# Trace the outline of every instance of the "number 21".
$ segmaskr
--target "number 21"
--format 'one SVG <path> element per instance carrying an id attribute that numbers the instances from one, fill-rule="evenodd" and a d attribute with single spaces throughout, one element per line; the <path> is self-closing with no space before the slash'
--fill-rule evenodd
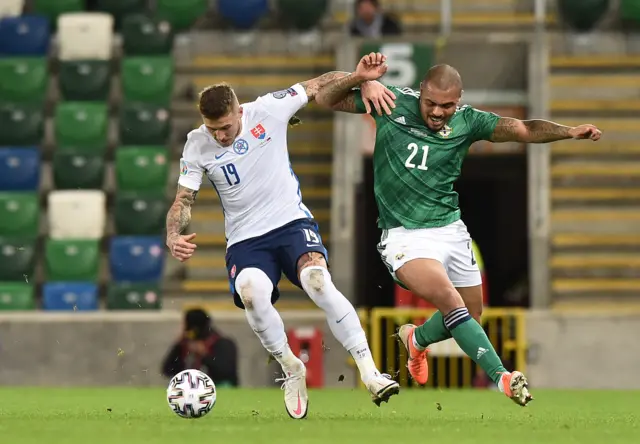
<path id="1" fill-rule="evenodd" d="M 419 151 L 419 147 L 417 143 L 412 143 L 407 146 L 407 149 L 412 150 L 412 152 L 406 160 L 405 165 L 408 168 L 416 168 L 416 165 L 412 161 Z M 423 170 L 428 170 L 426 163 L 428 155 L 429 147 L 426 145 L 422 147 L 423 154 L 421 163 L 417 167 L 418 169 Z"/>

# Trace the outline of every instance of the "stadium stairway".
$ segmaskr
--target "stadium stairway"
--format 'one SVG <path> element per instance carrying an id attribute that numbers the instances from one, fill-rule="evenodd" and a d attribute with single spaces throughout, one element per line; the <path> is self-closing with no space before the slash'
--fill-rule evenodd
<path id="1" fill-rule="evenodd" d="M 226 81 L 233 86 L 241 102 L 252 101 L 259 95 L 287 88 L 296 83 L 334 69 L 334 55 L 278 54 L 263 52 L 258 56 L 240 53 L 230 54 L 212 54 L 209 47 L 207 55 L 195 56 L 187 63 L 179 64 L 177 69 L 175 95 L 172 107 L 178 135 L 173 151 L 175 165 L 172 171 L 178 171 L 177 161 L 180 155 L 186 133 L 201 124 L 195 103 L 198 91 L 211 84 Z M 320 226 L 324 242 L 329 243 L 332 143 L 333 137 L 331 112 L 319 109 L 313 102 L 298 114 L 303 123 L 289 130 L 289 149 L 292 165 L 300 181 L 303 200 L 314 214 Z M 184 280 L 170 280 L 180 287 L 175 289 L 191 299 L 229 300 L 229 286 L 225 264 L 225 242 L 223 214 L 216 191 L 205 182 L 192 213 L 192 221 L 189 231 L 197 233 L 198 253 L 186 263 L 183 271 Z M 284 277 L 280 284 L 283 302 L 289 306 L 309 306 L 308 298 L 295 298 L 302 293 Z"/>
<path id="2" fill-rule="evenodd" d="M 552 119 L 571 126 L 583 123 L 594 123 L 603 130 L 603 137 L 599 143 L 568 141 L 551 144 L 551 202 L 552 206 L 551 223 L 552 234 L 550 264 L 553 300 L 555 308 L 635 304 L 640 285 L 640 259 L 637 254 L 640 242 L 640 88 L 636 72 L 640 65 L 640 56 L 611 55 L 553 56 L 550 65 L 550 110 Z"/>

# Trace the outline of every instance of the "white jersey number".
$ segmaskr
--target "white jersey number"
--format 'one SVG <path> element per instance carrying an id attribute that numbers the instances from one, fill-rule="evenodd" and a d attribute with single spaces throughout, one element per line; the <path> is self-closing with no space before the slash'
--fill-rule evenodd
<path id="1" fill-rule="evenodd" d="M 416 168 L 416 164 L 412 163 L 414 157 L 418 154 L 419 148 L 418 144 L 414 143 L 410 143 L 406 148 L 412 151 L 405 163 L 406 168 Z M 428 155 L 429 147 L 426 145 L 422 147 L 423 154 L 421 163 L 417 167 L 418 169 L 427 171 L 429 169 L 426 165 Z"/>

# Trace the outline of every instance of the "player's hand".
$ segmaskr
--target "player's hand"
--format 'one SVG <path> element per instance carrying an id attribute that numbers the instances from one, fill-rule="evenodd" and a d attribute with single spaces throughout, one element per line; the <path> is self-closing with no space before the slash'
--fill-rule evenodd
<path id="1" fill-rule="evenodd" d="M 364 82 L 365 81 L 376 80 L 384 75 L 387 71 L 388 67 L 386 63 L 386 56 L 380 53 L 372 53 L 369 54 L 362 57 L 356 68 L 355 75 Z"/>
<path id="2" fill-rule="evenodd" d="M 381 83 L 377 81 L 367 81 L 361 85 L 361 93 L 367 114 L 371 114 L 372 110 L 371 106 L 372 104 L 379 116 L 382 116 L 382 110 L 386 115 L 391 115 L 393 107 L 395 109 L 395 103 L 396 95 Z"/>
<path id="3" fill-rule="evenodd" d="M 191 353 L 202 356 L 206 355 L 208 351 L 204 341 L 198 340 L 193 340 L 188 342 L 188 349 Z"/>
<path id="4" fill-rule="evenodd" d="M 191 242 L 196 236 L 196 232 L 188 235 L 175 235 L 167 238 L 167 244 L 173 257 L 177 259 L 182 262 L 188 260 L 194 253 L 197 247 L 197 245 Z"/>
<path id="5" fill-rule="evenodd" d="M 589 124 L 585 124 L 572 128 L 569 133 L 573 139 L 577 139 L 581 140 L 588 139 L 594 141 L 600 140 L 602 133 L 603 132 L 593 125 Z"/>

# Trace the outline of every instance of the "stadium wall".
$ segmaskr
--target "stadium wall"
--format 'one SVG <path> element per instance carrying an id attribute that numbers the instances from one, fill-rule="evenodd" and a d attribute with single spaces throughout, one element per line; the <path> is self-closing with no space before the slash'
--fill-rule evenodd
<path id="1" fill-rule="evenodd" d="M 161 363 L 171 343 L 179 337 L 182 320 L 181 312 L 146 313 L 101 312 L 91 313 L 24 313 L 0 314 L 0 382 L 13 386 L 144 386 L 164 385 L 167 381 L 160 373 Z M 244 387 L 275 386 L 274 378 L 280 376 L 278 363 L 267 364 L 268 356 L 247 323 L 243 311 L 213 313 L 215 325 L 221 333 L 235 340 L 239 351 L 240 382 Z M 357 384 L 355 367 L 350 366 L 347 354 L 331 335 L 322 312 L 281 312 L 287 328 L 303 327 L 319 327 L 322 331 L 325 344 L 324 363 L 326 386 L 354 388 Z M 344 382 L 338 382 L 340 375 L 344 375 Z"/>

